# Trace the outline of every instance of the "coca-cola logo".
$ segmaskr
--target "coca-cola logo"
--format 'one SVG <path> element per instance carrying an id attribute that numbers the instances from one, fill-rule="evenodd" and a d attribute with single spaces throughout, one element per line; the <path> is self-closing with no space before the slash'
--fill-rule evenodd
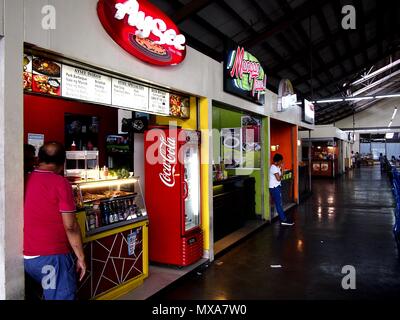
<path id="1" fill-rule="evenodd" d="M 171 137 L 166 138 L 165 135 L 161 135 L 160 137 L 159 154 L 161 158 L 162 162 L 162 171 L 159 175 L 160 179 L 165 186 L 172 188 L 175 184 L 175 171 L 177 156 L 177 144 L 175 139 Z"/>
<path id="2" fill-rule="evenodd" d="M 107 32 L 120 46 L 131 54 L 142 60 L 152 64 L 161 65 L 172 65 L 177 64 L 183 61 L 186 54 L 185 37 L 171 19 L 155 6 L 148 1 L 132 0 L 99 0 L 97 10 L 100 21 Z"/>

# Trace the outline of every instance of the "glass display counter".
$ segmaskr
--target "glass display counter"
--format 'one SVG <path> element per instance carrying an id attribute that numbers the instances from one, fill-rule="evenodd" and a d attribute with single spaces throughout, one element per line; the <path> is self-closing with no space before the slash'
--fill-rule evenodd
<path id="1" fill-rule="evenodd" d="M 140 185 L 140 177 L 134 177 L 125 179 L 114 179 L 75 183 L 73 187 L 75 197 L 78 208 L 78 221 L 81 228 L 88 271 L 84 279 L 79 283 L 78 294 L 78 299 L 114 299 L 140 285 L 148 275 L 148 224 L 147 213 Z"/>

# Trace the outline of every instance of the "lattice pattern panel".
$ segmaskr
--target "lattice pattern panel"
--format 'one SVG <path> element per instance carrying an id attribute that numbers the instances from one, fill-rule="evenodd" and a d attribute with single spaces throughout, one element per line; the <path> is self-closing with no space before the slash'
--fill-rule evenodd
<path id="1" fill-rule="evenodd" d="M 142 274 L 143 274 L 143 229 L 140 227 L 87 243 L 84 248 L 88 266 L 88 273 L 79 285 L 78 292 L 79 299 L 91 299 Z"/>

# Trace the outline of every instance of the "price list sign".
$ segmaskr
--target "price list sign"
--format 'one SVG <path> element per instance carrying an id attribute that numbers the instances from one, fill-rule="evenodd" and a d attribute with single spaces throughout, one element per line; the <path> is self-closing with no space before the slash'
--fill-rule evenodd
<path id="1" fill-rule="evenodd" d="M 170 96 L 168 92 L 163 91 L 151 88 L 150 91 L 149 107 L 149 111 L 154 113 L 166 115 L 169 115 L 170 112 L 169 107 L 169 100 Z"/>
<path id="2" fill-rule="evenodd" d="M 106 104 L 111 104 L 111 78 L 100 74 L 85 70 L 69 66 L 63 65 L 62 70 L 62 96 L 64 97 Z"/>
<path id="3" fill-rule="evenodd" d="M 131 109 L 141 111 L 148 111 L 149 105 L 149 88 L 135 83 L 121 80 L 117 79 L 112 79 L 112 105 L 122 107 L 127 109 Z"/>

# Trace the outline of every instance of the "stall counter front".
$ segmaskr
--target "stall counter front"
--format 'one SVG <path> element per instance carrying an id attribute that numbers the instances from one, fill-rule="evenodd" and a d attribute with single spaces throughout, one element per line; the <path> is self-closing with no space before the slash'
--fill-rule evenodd
<path id="1" fill-rule="evenodd" d="M 221 239 L 244 226 L 246 220 L 256 219 L 255 204 L 255 178 L 248 176 L 232 176 L 227 179 L 218 181 L 214 181 L 213 186 L 214 216 L 214 241 L 217 241 Z"/>
<path id="2" fill-rule="evenodd" d="M 78 221 L 81 228 L 87 267 L 87 274 L 78 286 L 78 299 L 85 300 L 93 299 L 98 300 L 108 300 L 115 299 L 141 285 L 148 276 L 148 219 L 141 192 L 138 178 L 131 179 L 119 179 L 107 181 L 99 181 L 79 183 L 74 186 L 75 196 L 81 209 L 77 214 Z"/>
<path id="3" fill-rule="evenodd" d="M 314 176 L 329 177 L 334 177 L 338 175 L 338 161 L 339 160 L 336 159 L 332 160 L 313 160 L 312 163 L 312 175 Z"/>

